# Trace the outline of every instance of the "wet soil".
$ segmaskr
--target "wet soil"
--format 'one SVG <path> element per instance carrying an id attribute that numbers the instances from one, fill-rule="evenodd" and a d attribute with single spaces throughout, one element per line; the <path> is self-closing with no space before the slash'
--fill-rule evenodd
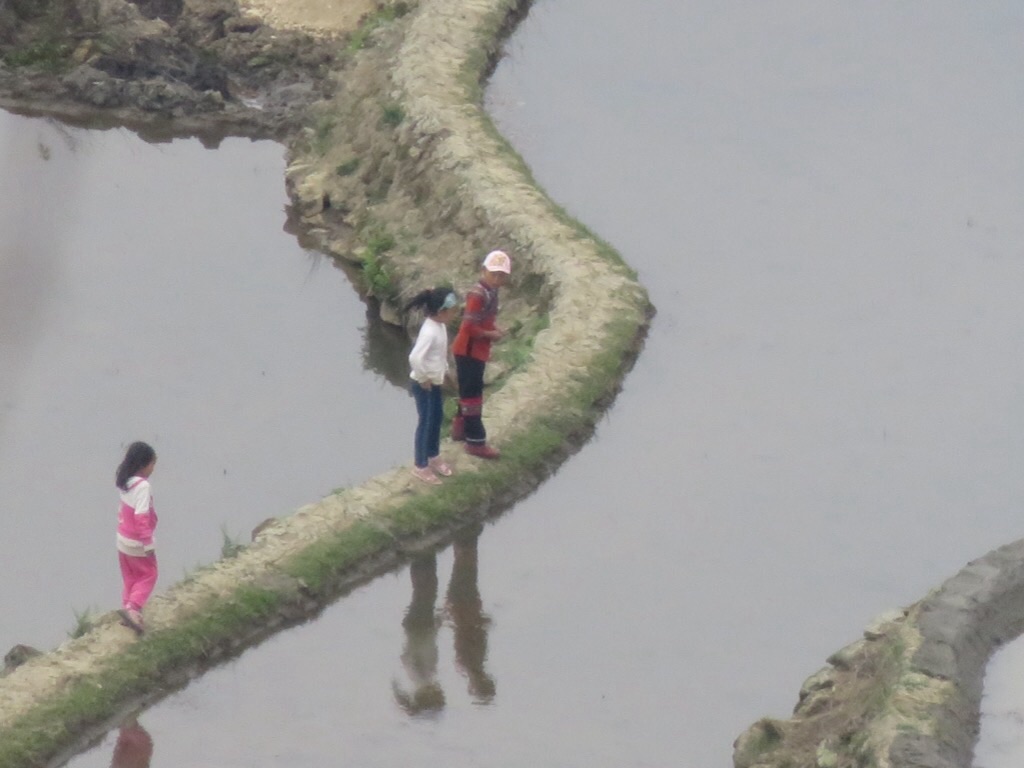
<path id="1" fill-rule="evenodd" d="M 344 55 L 339 39 L 355 30 L 362 19 L 377 7 L 371 0 L 347 0 L 335 3 L 311 0 L 301 3 L 278 4 L 258 0 L 250 6 L 227 0 L 49 0 L 40 3 L 12 2 L 0 7 L 0 101 L 6 108 L 84 119 L 114 120 L 129 125 L 163 124 L 175 134 L 216 129 L 281 138 L 301 125 L 306 107 L 333 92 L 338 85 L 330 75 Z M 303 13 L 309 15 L 303 26 L 296 23 Z"/>

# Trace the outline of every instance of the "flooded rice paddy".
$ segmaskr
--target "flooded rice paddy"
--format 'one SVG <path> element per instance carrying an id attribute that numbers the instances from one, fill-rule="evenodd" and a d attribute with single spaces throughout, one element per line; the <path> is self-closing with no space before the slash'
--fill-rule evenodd
<path id="1" fill-rule="evenodd" d="M 6 523 L 0 546 L 5 586 L 0 592 L 0 642 L 5 650 L 18 642 L 49 649 L 76 627 L 76 613 L 113 610 L 120 601 L 120 579 L 113 542 L 117 498 L 112 476 L 128 442 L 141 438 L 155 445 L 160 461 L 152 481 L 160 522 L 157 536 L 163 588 L 219 556 L 225 538 L 245 542 L 256 524 L 407 459 L 408 397 L 387 378 L 403 339 L 385 340 L 381 328 L 369 331 L 364 306 L 344 273 L 325 257 L 301 247 L 286 226 L 282 146 L 231 138 L 210 149 L 195 139 L 147 144 L 126 130 L 88 130 L 2 113 L 0 119 L 4 205 L 0 207 L 0 478 Z"/>
<path id="2" fill-rule="evenodd" d="M 414 762 L 455 766 L 729 766 L 734 736 L 761 715 L 786 716 L 802 681 L 882 611 L 914 601 L 968 560 L 1021 535 L 1024 439 L 1024 307 L 1018 298 L 1024 273 L 1024 93 L 1006 73 L 1024 69 L 1022 10 L 1013 2 L 822 5 L 791 0 L 773 4 L 538 0 L 512 39 L 488 89 L 488 109 L 552 196 L 616 247 L 638 271 L 659 310 L 646 349 L 594 440 L 534 495 L 468 538 L 475 542 L 472 570 L 450 548 L 364 586 L 327 609 L 317 620 L 273 638 L 138 716 L 152 743 L 152 766 L 400 765 Z M 80 768 L 111 765 L 118 734 L 68 763 Z M 186 485 L 187 473 L 170 474 L 156 490 Z"/>

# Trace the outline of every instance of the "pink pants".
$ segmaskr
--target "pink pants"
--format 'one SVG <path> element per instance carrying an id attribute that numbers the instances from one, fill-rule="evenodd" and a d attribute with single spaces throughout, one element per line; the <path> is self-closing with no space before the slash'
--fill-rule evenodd
<path id="1" fill-rule="evenodd" d="M 154 551 L 143 557 L 131 556 L 119 552 L 119 560 L 124 586 L 122 597 L 123 608 L 132 610 L 141 611 L 154 589 L 158 573 L 156 556 Z"/>

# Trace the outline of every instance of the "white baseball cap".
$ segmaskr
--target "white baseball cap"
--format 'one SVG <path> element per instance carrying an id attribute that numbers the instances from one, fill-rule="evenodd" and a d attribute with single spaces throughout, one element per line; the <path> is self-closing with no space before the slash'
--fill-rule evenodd
<path id="1" fill-rule="evenodd" d="M 511 269 L 511 262 L 509 256 L 504 252 L 500 250 L 496 250 L 488 253 L 483 262 L 482 266 L 490 272 L 503 272 L 510 275 Z"/>

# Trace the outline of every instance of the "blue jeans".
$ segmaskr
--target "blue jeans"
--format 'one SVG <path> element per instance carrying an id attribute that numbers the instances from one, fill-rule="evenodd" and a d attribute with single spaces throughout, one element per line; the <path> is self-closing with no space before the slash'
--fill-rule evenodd
<path id="1" fill-rule="evenodd" d="M 442 390 L 440 386 L 432 385 L 428 391 L 417 382 L 413 381 L 411 385 L 411 393 L 415 400 L 418 416 L 418 421 L 415 433 L 414 446 L 414 460 L 417 467 L 427 467 L 429 459 L 439 455 L 440 432 L 443 412 L 442 399 Z"/>

